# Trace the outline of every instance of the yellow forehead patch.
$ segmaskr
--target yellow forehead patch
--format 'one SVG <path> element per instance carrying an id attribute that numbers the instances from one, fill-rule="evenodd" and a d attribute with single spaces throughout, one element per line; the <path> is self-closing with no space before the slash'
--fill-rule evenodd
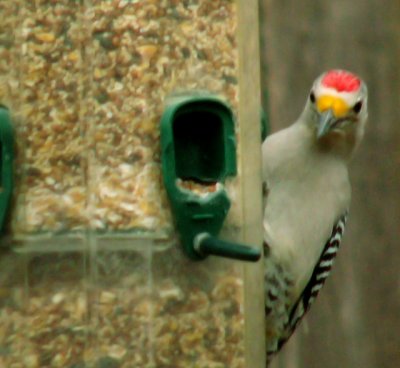
<path id="1" fill-rule="evenodd" d="M 329 109 L 332 109 L 333 113 L 334 113 L 335 117 L 339 118 L 345 116 L 348 112 L 349 108 L 345 101 L 341 98 L 327 95 L 322 95 L 324 96 L 319 97 L 317 101 L 317 107 L 320 112 L 323 112 Z"/>

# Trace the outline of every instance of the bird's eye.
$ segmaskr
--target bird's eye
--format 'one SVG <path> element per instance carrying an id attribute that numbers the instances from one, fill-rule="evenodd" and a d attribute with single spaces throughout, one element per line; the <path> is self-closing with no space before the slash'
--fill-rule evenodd
<path id="1" fill-rule="evenodd" d="M 358 114 L 361 110 L 362 106 L 362 101 L 358 101 L 353 107 L 353 111 Z"/>
<path id="2" fill-rule="evenodd" d="M 314 103 L 315 103 L 316 100 L 314 92 L 311 92 L 309 97 L 311 102 Z"/>

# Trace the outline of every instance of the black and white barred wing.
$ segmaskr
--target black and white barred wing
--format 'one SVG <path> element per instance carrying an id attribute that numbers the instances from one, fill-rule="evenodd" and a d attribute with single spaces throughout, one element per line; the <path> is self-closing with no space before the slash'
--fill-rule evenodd
<path id="1" fill-rule="evenodd" d="M 293 333 L 299 323 L 314 301 L 329 275 L 339 248 L 347 221 L 348 213 L 346 212 L 337 222 L 333 228 L 331 236 L 325 245 L 323 251 L 308 283 L 296 304 L 291 311 L 285 334 L 279 342 L 279 349 L 286 342 Z"/>

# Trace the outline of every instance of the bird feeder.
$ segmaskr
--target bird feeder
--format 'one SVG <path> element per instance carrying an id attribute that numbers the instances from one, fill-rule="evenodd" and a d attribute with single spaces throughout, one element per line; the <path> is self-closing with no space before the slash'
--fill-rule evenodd
<path id="1" fill-rule="evenodd" d="M 195 94 L 176 98 L 168 104 L 161 120 L 162 167 L 165 185 L 171 202 L 171 207 L 185 252 L 191 259 L 203 259 L 209 254 L 224 256 L 229 258 L 254 261 L 258 261 L 261 256 L 261 250 L 238 244 L 222 242 L 215 238 L 221 229 L 230 207 L 231 203 L 224 185 L 226 177 L 237 175 L 236 158 L 236 145 L 234 119 L 231 109 L 221 100 L 211 96 Z M 197 185 L 198 191 L 191 189 Z"/>
<path id="2" fill-rule="evenodd" d="M 258 261 L 261 249 L 260 102 L 257 4 L 255 0 L 154 1 L 150 0 L 36 1 L 19 0 L 1 2 L 2 26 L 0 30 L 0 105 L 0 126 L 1 164 L 0 222 L 2 226 L 0 261 L 0 325 L 5 328 L 0 344 L 6 353 L 0 356 L 5 366 L 48 367 L 179 367 L 199 367 L 224 366 L 243 368 L 263 368 L 264 363 L 262 264 Z"/>
<path id="3" fill-rule="evenodd" d="M 13 145 L 14 141 L 13 136 L 13 132 L 9 114 L 6 108 L 0 106 L 0 234 L 3 230 L 3 226 L 9 209 L 13 188 L 13 157 L 14 152 Z"/>

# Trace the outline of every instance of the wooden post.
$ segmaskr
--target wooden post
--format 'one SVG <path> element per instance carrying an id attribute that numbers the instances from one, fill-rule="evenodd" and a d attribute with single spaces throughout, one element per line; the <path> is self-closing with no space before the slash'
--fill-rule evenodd
<path id="1" fill-rule="evenodd" d="M 239 152 L 242 183 L 243 222 L 243 242 L 261 247 L 262 241 L 262 229 L 260 220 L 262 216 L 261 185 L 261 138 L 260 111 L 261 107 L 259 49 L 258 4 L 258 0 L 238 0 L 238 16 L 239 26 L 238 30 L 239 52 L 239 84 L 240 96 L 239 100 L 240 144 Z M 263 282 L 263 262 L 259 261 L 256 265 L 245 265 L 245 304 L 246 318 L 245 337 L 246 367 L 251 368 L 265 368 L 265 344 Z"/>

